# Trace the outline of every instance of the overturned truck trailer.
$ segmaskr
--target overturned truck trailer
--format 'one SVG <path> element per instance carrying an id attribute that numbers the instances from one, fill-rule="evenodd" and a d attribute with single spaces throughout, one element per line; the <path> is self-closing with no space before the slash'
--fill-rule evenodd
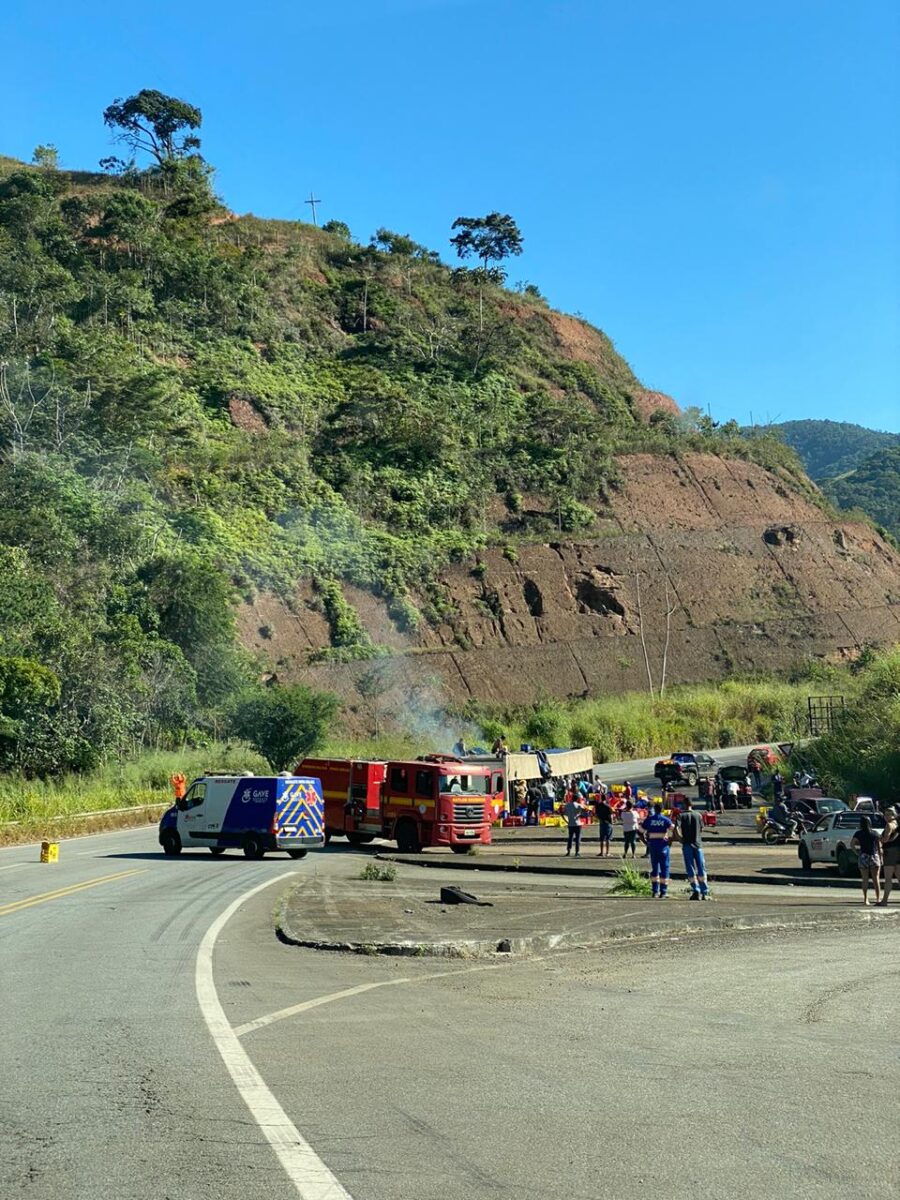
<path id="1" fill-rule="evenodd" d="M 528 781 L 543 779 L 538 754 L 519 751 L 500 757 L 489 755 L 471 755 L 466 757 L 466 762 L 473 762 L 504 774 L 506 808 L 511 811 L 513 807 L 513 785 L 517 779 Z M 569 750 L 557 749 L 544 751 L 554 779 L 570 775 L 592 775 L 594 765 L 592 746 Z"/>

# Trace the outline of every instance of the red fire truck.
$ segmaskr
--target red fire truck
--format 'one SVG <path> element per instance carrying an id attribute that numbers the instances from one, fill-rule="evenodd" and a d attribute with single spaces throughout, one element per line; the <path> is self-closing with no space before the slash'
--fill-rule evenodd
<path id="1" fill-rule="evenodd" d="M 306 758 L 298 764 L 297 772 L 321 780 L 325 803 L 325 839 L 344 834 L 353 845 L 361 845 L 377 837 L 394 840 L 402 852 L 417 852 L 426 846 L 449 846 L 454 852 L 464 853 L 474 844 L 490 844 L 493 814 L 490 791 L 492 784 L 490 768 L 440 756 L 416 760 L 390 762 L 358 760 Z"/>

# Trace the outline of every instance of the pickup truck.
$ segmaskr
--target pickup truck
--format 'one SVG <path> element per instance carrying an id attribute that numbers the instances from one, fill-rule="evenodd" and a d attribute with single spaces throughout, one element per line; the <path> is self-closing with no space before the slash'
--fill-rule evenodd
<path id="1" fill-rule="evenodd" d="M 814 828 L 801 836 L 798 848 L 798 855 L 804 871 L 811 871 L 813 863 L 824 863 L 836 866 L 841 875 L 851 875 L 856 868 L 857 862 L 856 850 L 850 847 L 853 836 L 860 827 L 863 815 L 869 815 L 873 828 L 884 829 L 884 819 L 880 814 L 872 815 L 844 809 L 821 817 Z"/>
<path id="2" fill-rule="evenodd" d="M 654 768 L 654 775 L 663 787 L 669 783 L 686 786 L 695 786 L 701 777 L 709 777 L 714 775 L 719 765 L 715 759 L 706 753 L 695 753 L 675 752 L 667 758 L 657 761 Z"/>

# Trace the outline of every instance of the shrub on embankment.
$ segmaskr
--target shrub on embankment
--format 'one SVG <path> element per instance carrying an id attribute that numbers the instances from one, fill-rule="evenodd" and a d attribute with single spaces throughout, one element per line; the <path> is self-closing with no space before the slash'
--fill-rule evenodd
<path id="1" fill-rule="evenodd" d="M 857 695 L 849 700 L 844 717 L 833 731 L 809 746 L 809 756 L 826 788 L 837 795 L 863 794 L 894 803 L 900 802 L 900 647 L 880 655 L 873 655 L 859 675 L 860 687 Z"/>
<path id="2" fill-rule="evenodd" d="M 541 746 L 592 745 L 596 762 L 617 761 L 666 753 L 681 748 L 713 748 L 755 742 L 793 741 L 807 735 L 807 699 L 811 689 L 810 681 L 796 682 L 764 679 L 749 681 L 730 681 L 717 685 L 696 685 L 673 688 L 661 699 L 640 692 L 567 702 L 546 699 L 531 707 L 509 709 L 470 707 L 465 713 L 481 727 L 486 740 L 505 732 L 511 747 L 527 742 Z M 843 672 L 840 685 L 843 690 L 854 685 L 850 675 Z"/>

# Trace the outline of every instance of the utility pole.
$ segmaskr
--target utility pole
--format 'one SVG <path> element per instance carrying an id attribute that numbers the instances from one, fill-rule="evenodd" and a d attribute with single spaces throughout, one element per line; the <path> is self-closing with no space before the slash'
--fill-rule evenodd
<path id="1" fill-rule="evenodd" d="M 304 203 L 308 204 L 311 207 L 312 219 L 313 226 L 317 226 L 316 211 L 316 206 L 321 203 L 321 199 L 315 198 L 313 190 L 311 190 L 309 198 Z"/>

